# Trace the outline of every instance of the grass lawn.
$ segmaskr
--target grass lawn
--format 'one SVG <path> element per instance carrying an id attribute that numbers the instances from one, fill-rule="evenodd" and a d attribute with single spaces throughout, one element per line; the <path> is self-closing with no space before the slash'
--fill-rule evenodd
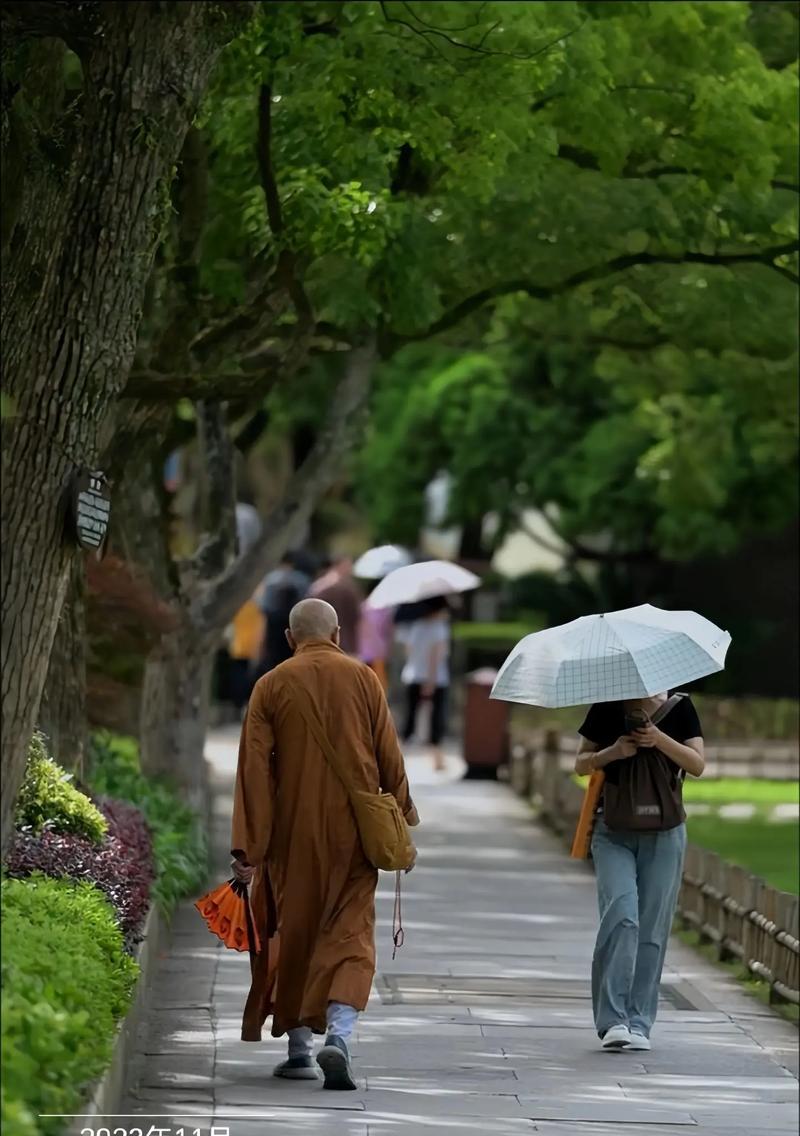
<path id="1" fill-rule="evenodd" d="M 716 853 L 762 878 L 773 887 L 796 894 L 800 888 L 800 827 L 796 819 L 770 820 L 770 810 L 777 805 L 798 802 L 798 782 L 755 779 L 688 779 L 684 787 L 684 798 L 687 804 L 701 804 L 717 808 L 724 805 L 738 803 L 756 805 L 756 814 L 747 818 L 722 817 L 713 813 L 689 816 L 687 823 L 689 840 Z M 584 785 L 583 779 L 575 778 Z"/>
<path id="2" fill-rule="evenodd" d="M 687 778 L 684 787 L 684 798 L 687 802 L 708 804 L 716 806 L 732 803 L 751 803 L 757 806 L 772 806 L 778 804 L 798 802 L 798 781 L 775 781 L 760 779 L 740 779 L 732 778 L 710 779 L 703 778 L 697 779 Z"/>
<path id="3" fill-rule="evenodd" d="M 774 805 L 798 802 L 798 783 L 757 779 L 689 779 L 684 785 L 684 796 L 687 804 L 702 804 L 714 807 L 735 803 L 756 805 L 756 814 L 748 818 L 728 818 L 712 814 L 689 816 L 687 824 L 689 840 L 720 854 L 723 858 L 740 865 L 776 888 L 796 893 L 800 882 L 799 832 L 797 820 L 771 820 L 769 814 Z"/>
<path id="4" fill-rule="evenodd" d="M 706 816 L 689 817 L 687 824 L 689 841 L 713 851 L 730 861 L 738 864 L 780 890 L 797 893 L 800 880 L 800 867 L 798 853 L 798 821 L 771 821 L 764 816 L 758 815 L 749 819 L 731 819 L 710 815 Z"/>

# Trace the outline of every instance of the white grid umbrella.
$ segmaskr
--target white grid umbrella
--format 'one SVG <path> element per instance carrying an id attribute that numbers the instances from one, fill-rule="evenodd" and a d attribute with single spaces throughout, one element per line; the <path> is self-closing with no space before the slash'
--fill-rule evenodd
<path id="1" fill-rule="evenodd" d="M 481 582 L 479 577 L 452 562 L 438 560 L 418 563 L 397 569 L 381 580 L 366 602 L 368 607 L 378 609 L 416 603 L 429 598 L 466 592 L 479 587 Z"/>
<path id="2" fill-rule="evenodd" d="M 633 608 L 582 618 L 526 637 L 515 647 L 500 670 L 491 693 L 492 698 L 548 708 L 557 708 L 649 697 L 722 670 L 732 637 L 693 611 L 669 612 L 647 604 Z"/>

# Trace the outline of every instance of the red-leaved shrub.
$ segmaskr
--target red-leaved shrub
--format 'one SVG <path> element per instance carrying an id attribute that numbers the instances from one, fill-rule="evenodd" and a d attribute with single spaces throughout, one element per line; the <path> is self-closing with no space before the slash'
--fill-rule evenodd
<path id="1" fill-rule="evenodd" d="M 134 806 L 125 802 L 105 799 L 97 803 L 109 823 L 109 831 L 99 846 L 73 834 L 59 834 L 45 828 L 38 836 L 26 831 L 18 831 L 6 861 L 6 873 L 12 877 L 25 877 L 36 871 L 52 877 L 67 877 L 92 883 L 103 892 L 116 910 L 129 950 L 140 940 L 144 922 L 150 905 L 150 890 L 155 875 L 150 834 L 141 812 Z"/>

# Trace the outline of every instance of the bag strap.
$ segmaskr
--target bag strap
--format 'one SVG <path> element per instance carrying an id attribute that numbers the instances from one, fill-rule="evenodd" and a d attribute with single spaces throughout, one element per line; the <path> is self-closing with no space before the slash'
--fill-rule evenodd
<path id="1" fill-rule="evenodd" d="M 341 782 L 352 802 L 356 799 L 357 789 L 325 731 L 315 706 L 307 689 L 300 684 L 294 683 L 291 690 L 295 695 L 299 695 L 298 708 L 301 716 L 305 722 L 328 762 Z"/>
<path id="2" fill-rule="evenodd" d="M 681 692 L 676 692 L 657 710 L 651 718 L 651 722 L 656 725 L 664 719 L 669 713 L 686 695 Z M 680 767 L 677 776 L 679 781 L 684 782 L 686 775 L 686 771 Z"/>
<path id="3" fill-rule="evenodd" d="M 656 725 L 664 719 L 670 712 L 685 696 L 682 692 L 677 692 L 667 699 L 651 717 L 652 724 Z"/>

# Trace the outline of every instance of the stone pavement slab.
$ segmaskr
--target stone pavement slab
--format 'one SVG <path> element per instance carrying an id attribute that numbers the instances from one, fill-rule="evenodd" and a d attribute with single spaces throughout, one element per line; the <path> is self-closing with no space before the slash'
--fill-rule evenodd
<path id="1" fill-rule="evenodd" d="M 376 903 L 379 920 L 378 968 L 373 996 L 352 1043 L 359 1089 L 353 1094 L 326 1094 L 319 1084 L 275 1081 L 270 1070 L 285 1054 L 285 1041 L 267 1038 L 259 1046 L 239 1041 L 240 1015 L 249 980 L 248 958 L 224 950 L 211 938 L 189 904 L 178 914 L 170 952 L 155 981 L 153 1007 L 140 1035 L 127 1106 L 134 1115 L 177 1116 L 186 1127 L 229 1129 L 229 1136 L 301 1133 L 316 1136 L 520 1136 L 534 1132 L 562 1136 L 664 1136 L 692 1130 L 703 1136 L 797 1132 L 797 1031 L 746 994 L 733 980 L 678 941 L 670 945 L 652 1053 L 603 1054 L 592 1027 L 588 977 L 596 922 L 593 878 L 586 866 L 568 859 L 554 838 L 534 823 L 527 809 L 501 784 L 462 780 L 460 762 L 451 756 L 447 774 L 434 775 L 423 756 L 410 756 L 409 775 L 422 819 L 419 866 L 405 882 L 405 946 L 391 962 L 392 880 L 382 877 Z M 220 731 L 207 747 L 219 784 L 214 833 L 221 879 L 225 871 L 231 785 L 236 759 L 236 732 Z"/>

